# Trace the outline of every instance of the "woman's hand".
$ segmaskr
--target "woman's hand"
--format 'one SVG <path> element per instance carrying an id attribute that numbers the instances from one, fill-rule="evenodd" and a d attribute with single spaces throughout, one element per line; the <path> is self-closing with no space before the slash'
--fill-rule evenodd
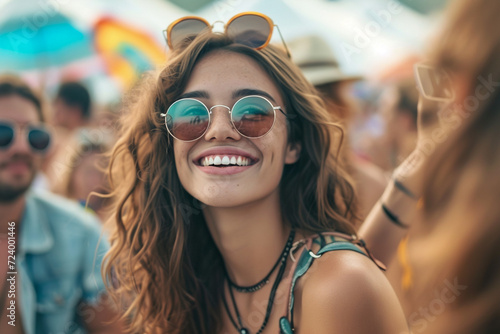
<path id="1" fill-rule="evenodd" d="M 418 116 L 417 123 L 418 135 L 416 147 L 412 153 L 404 160 L 402 164 L 395 169 L 394 173 L 394 177 L 398 180 L 404 183 L 406 187 L 419 197 L 423 190 L 419 188 L 421 178 L 423 173 L 423 166 L 427 160 L 432 154 L 436 148 L 444 142 L 452 128 L 449 121 L 449 116 L 452 111 L 450 103 L 433 101 L 420 96 L 418 104 Z"/>
<path id="2" fill-rule="evenodd" d="M 416 148 L 394 172 L 393 179 L 386 188 L 379 202 L 371 211 L 358 231 L 359 238 L 364 239 L 369 248 L 376 257 L 387 265 L 391 263 L 399 243 L 407 235 L 408 227 L 412 227 L 417 215 L 417 201 L 422 192 L 421 184 L 425 163 L 437 147 L 445 141 L 452 127 L 450 125 L 458 122 L 450 122 L 453 110 L 441 102 L 436 102 L 420 97 L 418 107 L 418 138 Z M 389 211 L 390 215 L 384 211 L 383 206 Z"/>

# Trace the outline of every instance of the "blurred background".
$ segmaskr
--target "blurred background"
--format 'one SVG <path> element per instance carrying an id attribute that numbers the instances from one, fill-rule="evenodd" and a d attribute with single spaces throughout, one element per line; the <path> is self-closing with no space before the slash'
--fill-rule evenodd
<path id="1" fill-rule="evenodd" d="M 201 15 L 209 21 L 226 20 L 235 14 L 244 11 L 259 11 L 271 17 L 287 41 L 315 32 L 325 38 L 335 52 L 345 73 L 360 74 L 365 76 L 390 75 L 394 73 L 381 73 L 407 57 L 420 54 L 424 43 L 439 21 L 439 14 L 445 4 L 445 0 L 426 1 L 406 0 L 345 0 L 337 1 L 315 0 L 226 0 L 222 1 L 198 0 L 97 0 L 79 1 L 57 0 L 0 0 L 0 72 L 18 72 L 31 83 L 43 87 L 50 95 L 62 80 L 79 80 L 87 84 L 95 101 L 102 104 L 119 101 L 122 93 L 134 83 L 142 72 L 164 62 L 166 51 L 162 30 L 175 19 L 187 15 Z M 274 34 L 273 42 L 281 43 L 278 35 Z"/>
<path id="2" fill-rule="evenodd" d="M 307 78 L 327 97 L 338 96 L 332 103 L 349 111 L 338 116 L 348 129 L 349 138 L 348 145 L 354 160 L 352 164 L 362 171 L 356 178 L 376 191 L 366 197 L 366 209 L 379 197 L 390 173 L 414 147 L 416 136 L 416 104 L 418 96 L 413 78 L 413 64 L 421 60 L 429 41 L 439 27 L 446 0 L 222 0 L 94 0 L 80 1 L 58 0 L 0 0 L 0 73 L 13 73 L 21 76 L 31 85 L 43 91 L 51 108 L 53 124 L 58 130 L 53 154 L 48 158 L 43 177 L 37 180 L 36 186 L 53 190 L 83 202 L 87 193 L 100 187 L 87 185 L 103 182 L 95 170 L 81 171 L 89 155 L 103 151 L 113 143 L 115 121 L 120 109 L 120 99 L 137 81 L 143 72 L 162 65 L 168 57 L 168 51 L 162 31 L 175 19 L 188 15 L 202 16 L 210 22 L 218 20 L 226 21 L 235 14 L 245 11 L 257 11 L 268 15 L 279 28 L 291 52 L 292 59 L 303 68 Z M 61 90 L 61 83 L 78 82 L 88 91 L 88 97 L 76 87 Z M 79 121 L 70 109 L 80 103 L 83 95 L 84 114 Z M 283 43 L 275 29 L 272 42 L 282 47 Z M 87 186 L 85 190 L 75 190 L 75 181 Z M 316 68 L 310 72 L 312 63 Z"/>

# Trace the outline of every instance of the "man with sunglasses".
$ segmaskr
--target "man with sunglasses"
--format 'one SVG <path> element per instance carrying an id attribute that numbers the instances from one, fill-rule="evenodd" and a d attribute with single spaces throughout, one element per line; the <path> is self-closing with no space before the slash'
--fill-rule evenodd
<path id="1" fill-rule="evenodd" d="M 37 194 L 29 189 L 42 162 L 43 157 L 50 145 L 50 134 L 43 125 L 44 119 L 41 100 L 22 80 L 13 76 L 0 76 L 0 272 L 0 334 L 74 333 L 86 329 L 88 333 L 123 333 L 120 322 L 108 323 L 114 313 L 102 294 L 104 287 L 100 272 L 102 258 L 109 245 L 101 236 L 100 226 L 96 218 L 83 211 L 77 204 L 51 194 Z"/>

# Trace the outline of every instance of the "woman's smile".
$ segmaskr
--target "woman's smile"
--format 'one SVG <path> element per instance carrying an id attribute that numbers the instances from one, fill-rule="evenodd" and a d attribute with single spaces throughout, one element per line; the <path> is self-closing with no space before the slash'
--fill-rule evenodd
<path id="1" fill-rule="evenodd" d="M 197 155 L 193 162 L 202 172 L 209 174 L 213 174 L 226 175 L 239 173 L 249 169 L 260 161 L 260 159 L 254 155 L 240 148 L 229 146 L 224 146 L 220 147 L 215 147 L 208 149 Z"/>

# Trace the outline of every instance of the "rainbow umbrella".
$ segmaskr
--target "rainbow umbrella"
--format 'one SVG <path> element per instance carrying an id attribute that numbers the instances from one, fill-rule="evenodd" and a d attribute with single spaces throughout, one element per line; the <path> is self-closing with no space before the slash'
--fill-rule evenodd
<path id="1" fill-rule="evenodd" d="M 109 18 L 103 18 L 96 23 L 94 31 L 96 51 L 102 57 L 107 71 L 110 76 L 118 80 L 124 88 L 128 88 L 132 86 L 143 72 L 156 67 L 165 62 L 166 58 L 164 47 L 145 32 L 117 19 Z"/>

